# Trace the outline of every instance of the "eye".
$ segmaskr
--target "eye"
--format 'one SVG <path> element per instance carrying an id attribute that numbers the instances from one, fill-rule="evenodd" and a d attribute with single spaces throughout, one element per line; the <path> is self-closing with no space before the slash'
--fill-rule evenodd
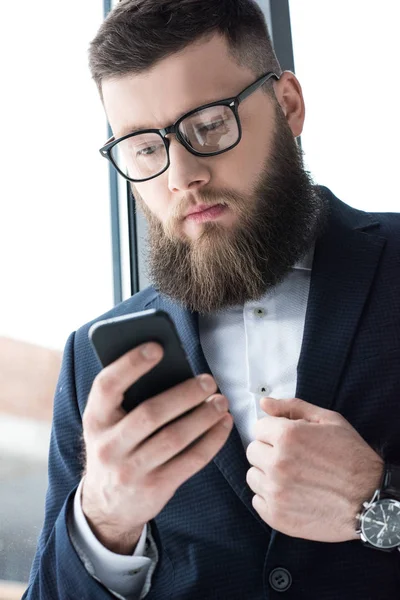
<path id="1" fill-rule="evenodd" d="M 198 128 L 198 132 L 205 133 L 216 130 L 224 125 L 224 120 L 218 120 L 220 121 L 216 121 L 209 124 L 205 124 Z"/>
<path id="2" fill-rule="evenodd" d="M 136 152 L 136 156 L 145 156 L 150 155 L 155 152 L 155 148 L 154 146 L 152 147 L 145 148 Z"/>
<path id="3" fill-rule="evenodd" d="M 162 145 L 154 145 L 152 146 L 136 150 L 135 153 L 136 153 L 136 157 L 149 156 L 150 156 L 154 154 L 164 148 L 164 146 Z"/>

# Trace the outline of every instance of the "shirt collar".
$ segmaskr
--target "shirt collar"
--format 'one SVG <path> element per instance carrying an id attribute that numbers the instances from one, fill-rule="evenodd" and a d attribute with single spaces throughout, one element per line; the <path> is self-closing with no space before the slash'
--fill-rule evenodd
<path id="1" fill-rule="evenodd" d="M 299 261 L 293 266 L 293 269 L 311 271 L 313 262 L 315 248 L 315 244 L 313 244 L 313 245 L 309 252 Z"/>

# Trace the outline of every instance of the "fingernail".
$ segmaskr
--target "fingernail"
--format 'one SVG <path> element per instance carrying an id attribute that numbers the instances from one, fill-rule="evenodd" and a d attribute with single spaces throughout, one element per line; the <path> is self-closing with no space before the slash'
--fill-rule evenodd
<path id="1" fill-rule="evenodd" d="M 207 375 L 202 375 L 198 377 L 197 378 L 197 379 L 200 385 L 205 392 L 209 392 L 210 393 L 214 391 L 215 389 L 215 385 L 212 379 Z"/>
<path id="2" fill-rule="evenodd" d="M 226 412 L 226 411 L 228 407 L 228 403 L 224 396 L 219 396 L 215 398 L 214 398 L 213 402 L 217 410 L 222 413 L 222 412 Z"/>
<path id="3" fill-rule="evenodd" d="M 147 344 L 140 349 L 141 353 L 144 357 L 145 359 L 149 360 L 153 360 L 159 357 L 160 353 L 159 347 L 154 344 Z"/>

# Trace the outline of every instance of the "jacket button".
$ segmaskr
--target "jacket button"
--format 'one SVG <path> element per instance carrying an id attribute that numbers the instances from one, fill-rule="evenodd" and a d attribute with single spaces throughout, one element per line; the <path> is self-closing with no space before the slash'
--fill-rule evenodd
<path id="1" fill-rule="evenodd" d="M 291 587 L 292 583 L 292 577 L 289 571 L 283 568 L 277 568 L 272 570 L 269 577 L 269 582 L 271 587 L 276 591 L 281 592 L 285 592 Z"/>

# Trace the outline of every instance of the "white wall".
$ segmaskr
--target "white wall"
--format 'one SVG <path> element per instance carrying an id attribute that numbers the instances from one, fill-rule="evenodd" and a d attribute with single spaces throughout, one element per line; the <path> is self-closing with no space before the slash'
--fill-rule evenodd
<path id="1" fill-rule="evenodd" d="M 0 51 L 2 58 L 0 108 L 2 119 L 0 197 L 0 334 L 62 350 L 69 332 L 113 306 L 108 166 L 97 151 L 107 139 L 106 118 L 87 64 L 87 49 L 103 19 L 103 0 L 86 0 L 76 5 L 64 2 L 19 0 L 2 5 L 2 34 L 0 38 Z"/>
<path id="2" fill-rule="evenodd" d="M 398 115 L 400 86 L 398 74 L 400 50 L 399 37 L 400 5 L 399 0 L 304 0 L 290 0 L 290 4 L 296 73 L 303 87 L 307 111 L 306 122 L 302 140 L 308 166 L 318 183 L 328 186 L 340 199 L 353 206 L 364 210 L 400 212 L 400 195 L 398 186 L 400 121 Z"/>

